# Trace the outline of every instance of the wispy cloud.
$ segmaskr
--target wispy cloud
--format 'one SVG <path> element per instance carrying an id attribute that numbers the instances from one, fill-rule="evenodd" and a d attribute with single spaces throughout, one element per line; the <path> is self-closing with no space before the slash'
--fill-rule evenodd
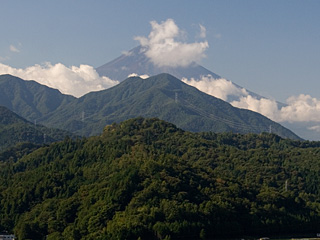
<path id="1" fill-rule="evenodd" d="M 320 132 L 320 126 L 318 125 L 310 127 L 307 129 L 318 132 L 319 134 Z"/>
<path id="2" fill-rule="evenodd" d="M 222 34 L 218 33 L 213 36 L 217 39 L 221 39 L 222 38 Z"/>
<path id="3" fill-rule="evenodd" d="M 196 80 L 194 79 L 183 79 L 184 82 L 199 89 L 200 90 L 208 94 L 229 102 L 236 107 L 251 110 L 260 113 L 275 121 L 282 122 L 320 122 L 320 100 L 312 97 L 309 95 L 301 94 L 298 96 L 293 96 L 287 99 L 285 106 L 280 106 L 274 99 L 260 98 L 252 95 L 246 90 L 235 85 L 231 82 L 225 79 L 215 79 L 210 75 L 208 75 Z M 320 131 L 320 127 L 315 126 L 312 130 Z"/>
<path id="4" fill-rule="evenodd" d="M 133 53 L 129 51 L 122 51 L 122 54 L 126 56 L 131 56 Z"/>
<path id="5" fill-rule="evenodd" d="M 177 41 L 177 39 L 182 38 L 184 34 L 175 23 L 173 19 L 168 19 L 164 22 L 161 22 L 160 24 L 155 21 L 150 22 L 152 29 L 148 37 L 139 36 L 134 39 L 139 41 L 141 46 L 145 48 L 145 54 L 155 65 L 160 67 L 165 66 L 176 67 L 180 66 L 185 67 L 189 65 L 193 62 L 199 61 L 205 57 L 205 51 L 209 46 L 207 41 L 200 42 L 188 43 Z M 203 37 L 205 37 L 205 28 L 200 24 L 200 30 Z"/>
<path id="6" fill-rule="evenodd" d="M 4 57 L 0 56 L 0 62 L 3 62 L 11 58 L 7 57 L 9 56 Z"/>
<path id="7" fill-rule="evenodd" d="M 9 47 L 10 51 L 12 52 L 19 53 L 20 51 L 17 47 L 11 44 Z"/>
<path id="8" fill-rule="evenodd" d="M 0 74 L 10 74 L 21 78 L 27 80 L 34 80 L 40 83 L 59 90 L 63 93 L 70 94 L 74 96 L 79 97 L 89 92 L 101 90 L 109 88 L 119 83 L 118 81 L 114 81 L 107 77 L 100 77 L 96 71 L 92 66 L 86 65 L 75 66 L 67 67 L 60 63 L 55 64 L 47 63 L 43 65 L 36 65 L 25 68 L 14 68 L 4 64 L 0 64 Z"/>
<path id="9" fill-rule="evenodd" d="M 200 29 L 200 33 L 199 37 L 202 38 L 206 38 L 206 29 L 203 25 L 199 24 Z"/>

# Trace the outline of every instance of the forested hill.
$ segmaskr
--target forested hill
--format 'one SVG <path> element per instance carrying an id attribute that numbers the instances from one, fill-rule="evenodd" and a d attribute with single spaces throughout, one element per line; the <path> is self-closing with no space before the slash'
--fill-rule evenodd
<path id="1" fill-rule="evenodd" d="M 34 124 L 21 117 L 3 106 L 0 106 L 0 152 L 6 149 L 14 146 L 19 143 L 25 143 L 27 142 L 35 144 L 39 144 L 50 143 L 64 139 L 67 136 L 74 137 L 74 135 L 64 130 L 49 128 L 39 125 Z"/>
<path id="2" fill-rule="evenodd" d="M 193 87 L 188 85 L 171 75 L 163 73 L 146 79 L 142 79 L 138 77 L 132 77 L 111 88 L 102 91 L 89 93 L 80 98 L 73 101 L 42 118 L 41 120 L 45 125 L 67 130 L 82 135 L 90 136 L 99 134 L 105 125 L 141 116 L 149 118 L 156 117 L 172 123 L 185 130 L 195 132 L 209 131 L 218 132 L 251 133 L 255 133 L 268 132 L 271 128 L 272 132 L 284 137 L 294 139 L 300 139 L 298 136 L 288 129 L 260 114 L 252 111 L 236 108 L 222 100 L 206 94 Z"/>
<path id="3" fill-rule="evenodd" d="M 22 79 L 8 74 L 3 74 L 5 75 L 0 75 L 0 105 L 4 106 L 14 112 L 26 119 L 33 122 L 43 116 L 51 112 L 68 103 L 75 99 L 75 97 L 68 95 L 62 94 L 59 90 L 48 87 L 32 80 L 28 81 Z"/>
<path id="4" fill-rule="evenodd" d="M 258 113 L 243 109 L 235 108 L 228 103 L 200 91 L 193 87 L 188 85 L 171 75 L 163 73 L 146 79 L 135 77 L 129 78 L 109 89 L 89 93 L 79 98 L 74 97 L 60 93 L 57 89 L 53 89 L 33 81 L 26 81 L 10 75 L 0 75 L 0 105 L 4 106 L 31 122 L 36 122 L 48 127 L 63 129 L 78 135 L 86 136 L 99 135 L 105 125 L 141 116 L 149 118 L 156 117 L 175 124 L 184 130 L 196 132 L 206 131 L 244 133 L 258 133 L 271 131 L 283 137 L 298 140 L 302 139 L 288 129 Z"/>
<path id="5" fill-rule="evenodd" d="M 102 135 L 74 141 L 69 139 L 39 149 L 19 159 L 12 157 L 11 161 L 1 163 L 0 172 L 0 231 L 6 230 L 15 232 L 19 239 L 68 239 L 208 239 L 301 233 L 314 234 L 319 231 L 320 213 L 320 144 L 316 142 L 302 142 L 283 139 L 271 134 L 250 135 L 203 133 L 192 133 L 181 130 L 169 123 L 155 119 L 136 118 L 117 124 L 106 126 Z"/>

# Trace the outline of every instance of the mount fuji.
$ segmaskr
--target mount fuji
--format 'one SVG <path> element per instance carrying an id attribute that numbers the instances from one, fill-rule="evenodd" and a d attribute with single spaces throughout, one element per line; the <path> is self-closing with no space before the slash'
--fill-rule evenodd
<path id="1" fill-rule="evenodd" d="M 141 46 L 137 46 L 131 50 L 122 54 L 122 55 L 115 59 L 101 66 L 96 68 L 96 70 L 100 76 L 106 76 L 114 80 L 120 81 L 120 82 L 124 80 L 128 77 L 133 75 L 138 76 L 152 76 L 157 75 L 163 73 L 167 73 L 172 75 L 181 80 L 186 80 L 191 80 L 199 81 L 204 77 L 208 77 L 211 79 L 222 79 L 222 77 L 217 74 L 194 62 L 188 66 L 184 67 L 156 66 L 145 54 L 146 49 Z M 238 99 L 242 96 L 249 94 L 260 100 L 261 96 L 257 94 L 245 89 L 238 85 L 229 81 L 233 88 L 235 89 L 232 91 L 237 93 L 226 96 L 227 99 L 222 99 L 230 102 Z M 246 94 L 242 93 L 246 92 Z"/>
<path id="2" fill-rule="evenodd" d="M 147 49 L 141 46 L 138 46 L 127 52 L 124 52 L 121 56 L 103 65 L 96 68 L 96 70 L 100 76 L 105 76 L 120 82 L 124 80 L 129 76 L 137 76 L 144 77 L 153 76 L 162 73 L 168 73 L 208 94 L 219 98 L 237 107 L 246 108 L 240 104 L 243 99 L 254 99 L 256 105 L 262 103 L 261 100 L 267 101 L 273 105 L 273 110 L 269 111 L 269 115 L 259 110 L 247 108 L 251 110 L 256 111 L 276 121 L 276 119 L 270 116 L 275 112 L 280 111 L 282 107 L 286 107 L 286 104 L 269 99 L 262 96 L 221 77 L 217 74 L 194 62 L 186 67 L 162 66 L 155 65 L 145 54 Z M 283 125 L 305 139 L 312 140 L 320 140 L 317 132 L 312 130 L 312 122 L 291 122 L 281 119 L 283 120 L 277 120 Z M 256 108 L 261 110 L 261 105 Z"/>

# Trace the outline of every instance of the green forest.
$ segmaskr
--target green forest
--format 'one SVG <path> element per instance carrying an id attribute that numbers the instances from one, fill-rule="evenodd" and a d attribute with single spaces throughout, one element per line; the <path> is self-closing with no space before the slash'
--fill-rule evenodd
<path id="1" fill-rule="evenodd" d="M 136 239 L 168 239 L 202 239 L 241 238 L 261 236 L 279 236 L 291 234 L 315 234 L 320 231 L 320 142 L 296 141 L 282 138 L 276 135 L 267 133 L 257 134 L 249 134 L 215 133 L 211 132 L 193 133 L 181 130 L 174 125 L 157 119 L 134 118 L 120 123 L 106 126 L 101 135 L 87 138 L 74 139 L 67 137 L 62 141 L 45 145 L 21 144 L 0 153 L 0 231 L 14 232 L 18 239 L 93 239 Z"/>

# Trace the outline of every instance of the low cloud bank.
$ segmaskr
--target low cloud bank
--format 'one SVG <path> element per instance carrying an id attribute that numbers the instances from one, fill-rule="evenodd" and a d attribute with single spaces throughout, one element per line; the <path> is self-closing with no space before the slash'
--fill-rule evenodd
<path id="1" fill-rule="evenodd" d="M 177 41 L 178 38 L 182 38 L 184 34 L 175 23 L 173 19 L 168 19 L 164 22 L 161 22 L 160 24 L 155 21 L 150 22 L 152 29 L 148 37 L 139 36 L 135 37 L 135 40 L 139 41 L 141 46 L 143 47 L 145 51 L 144 53 L 156 66 L 161 67 L 167 66 L 174 67 L 185 67 L 189 65 L 193 62 L 199 61 L 206 56 L 204 53 L 209 46 L 207 41 L 200 42 L 188 43 Z M 206 36 L 206 31 L 205 26 L 199 25 L 200 29 L 200 37 L 203 38 Z"/>
<path id="2" fill-rule="evenodd" d="M 183 78 L 182 81 L 189 85 L 193 86 L 202 91 L 208 94 L 216 97 L 221 99 L 225 101 L 228 101 L 228 97 L 230 96 L 234 96 L 238 97 L 247 96 L 248 94 L 246 90 L 247 89 L 237 87 L 237 86 L 232 83 L 232 82 L 222 78 L 218 79 L 213 78 L 210 74 L 206 76 L 202 76 L 202 78 L 198 80 L 191 78 L 192 79 Z"/>
<path id="3" fill-rule="evenodd" d="M 248 91 L 233 84 L 232 82 L 225 79 L 215 79 L 210 75 L 209 75 L 197 80 L 193 79 L 181 79 L 186 83 L 208 94 L 229 102 L 236 107 L 251 110 L 260 113 L 277 122 L 320 122 L 320 100 L 314 98 L 309 95 L 301 94 L 298 96 L 293 96 L 287 99 L 286 106 L 280 107 L 275 100 L 264 98 L 260 98 L 250 95 Z M 309 130 L 320 131 L 320 126 L 314 126 Z"/>
<path id="4" fill-rule="evenodd" d="M 60 63 L 55 64 L 47 63 L 43 65 L 36 65 L 25 68 L 14 68 L 4 64 L 0 64 L 0 74 L 10 74 L 21 78 L 25 80 L 34 80 L 40 83 L 50 87 L 55 88 L 59 90 L 65 94 L 69 94 L 74 96 L 79 97 L 89 92 L 93 91 L 97 91 L 109 88 L 119 83 L 118 81 L 112 80 L 107 77 L 100 77 L 96 71 L 92 66 L 86 65 L 81 65 L 78 67 L 74 66 L 68 67 Z"/>

